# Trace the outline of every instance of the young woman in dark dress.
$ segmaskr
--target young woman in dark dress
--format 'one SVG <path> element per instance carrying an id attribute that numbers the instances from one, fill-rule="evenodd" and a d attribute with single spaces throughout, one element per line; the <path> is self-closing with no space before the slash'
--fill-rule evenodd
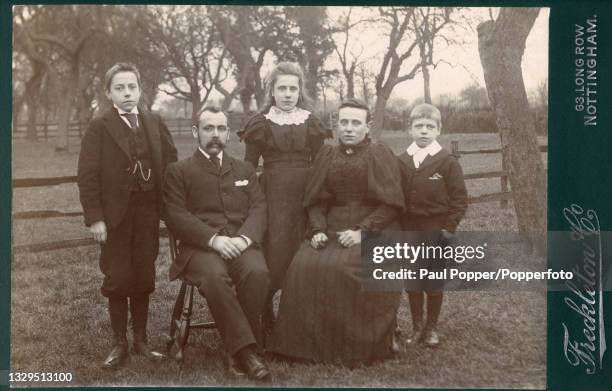
<path id="1" fill-rule="evenodd" d="M 362 289 L 362 268 L 360 253 L 361 232 L 400 228 L 397 220 L 404 206 L 398 162 L 389 148 L 381 144 L 372 143 L 367 136 L 370 115 L 366 105 L 351 99 L 340 106 L 338 132 L 340 144 L 334 147 L 326 145 L 321 149 L 314 163 L 304 199 L 308 211 L 312 235 L 311 241 L 303 243 L 290 266 L 285 281 L 278 317 L 267 350 L 280 355 L 319 362 L 334 362 L 352 366 L 387 357 L 392 354 L 392 342 L 401 291 L 383 292 Z"/>
<path id="2" fill-rule="evenodd" d="M 304 73 L 298 64 L 281 61 L 266 78 L 266 100 L 262 109 L 250 119 L 242 131 L 237 133 L 246 144 L 245 160 L 257 168 L 261 156 L 263 160 L 263 170 L 262 187 L 265 193 L 268 205 L 268 226 L 267 235 L 264 241 L 264 252 L 270 273 L 272 290 L 264 317 L 264 323 L 268 323 L 273 318 L 271 298 L 274 292 L 280 289 L 288 266 L 304 238 L 307 220 L 303 205 L 303 198 L 308 172 L 314 157 L 324 143 L 324 139 L 332 137 L 331 131 L 325 128 L 310 110 L 309 100 L 304 89 Z"/>

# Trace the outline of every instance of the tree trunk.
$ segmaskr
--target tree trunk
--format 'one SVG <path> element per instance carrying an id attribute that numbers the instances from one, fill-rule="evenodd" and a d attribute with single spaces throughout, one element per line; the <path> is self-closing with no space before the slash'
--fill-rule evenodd
<path id="1" fill-rule="evenodd" d="M 429 70 L 427 64 L 422 64 L 421 67 L 424 83 L 424 102 L 430 104 L 432 103 L 430 85 L 430 75 Z"/>
<path id="2" fill-rule="evenodd" d="M 37 136 L 37 113 L 40 100 L 38 96 L 33 96 L 29 95 L 26 97 L 27 109 L 27 117 L 26 136 L 27 140 L 36 141 L 38 137 Z"/>
<path id="3" fill-rule="evenodd" d="M 252 93 L 249 88 L 246 88 L 242 91 L 239 93 L 241 104 L 243 108 L 243 112 L 245 113 L 249 113 L 251 111 Z M 261 107 L 258 103 L 258 108 Z"/>
<path id="4" fill-rule="evenodd" d="M 192 110 L 191 113 L 191 124 L 198 124 L 199 122 L 199 117 L 202 106 L 199 99 L 195 100 L 197 101 L 191 101 Z"/>
<path id="5" fill-rule="evenodd" d="M 233 100 L 233 97 L 230 97 L 230 95 L 228 95 L 224 97 L 221 109 L 223 112 L 227 112 L 228 111 Z"/>
<path id="6" fill-rule="evenodd" d="M 502 8 L 496 21 L 486 21 L 478 26 L 479 52 L 489 99 L 496 116 L 496 122 L 500 133 L 502 148 L 506 154 L 506 160 L 518 223 L 519 232 L 526 236 L 538 251 L 545 251 L 546 215 L 546 176 L 538 146 L 534 123 L 529 113 L 529 106 L 522 76 L 521 61 L 524 52 L 526 39 L 539 13 L 539 8 Z"/>
<path id="7" fill-rule="evenodd" d="M 318 94 L 317 87 L 318 79 L 317 74 L 319 69 L 311 65 L 311 68 L 306 70 L 305 79 L 305 88 L 307 95 L 311 98 L 313 102 L 318 100 Z"/>
<path id="8" fill-rule="evenodd" d="M 347 82 L 347 99 L 350 99 L 355 98 L 354 85 L 354 71 L 351 75 L 351 73 L 344 74 Z"/>
<path id="9" fill-rule="evenodd" d="M 59 104 L 58 123 L 56 144 L 55 151 L 68 151 L 69 132 L 70 118 L 71 120 L 73 105 L 77 92 L 77 80 L 73 79 L 64 81 L 67 83 L 62 99 Z"/>
<path id="10" fill-rule="evenodd" d="M 377 92 L 377 97 L 375 105 L 373 123 L 370 133 L 371 137 L 375 140 L 379 140 L 384 126 L 384 119 L 386 108 L 386 104 L 390 96 L 390 92 L 380 91 L 382 92 Z"/>
<path id="11" fill-rule="evenodd" d="M 370 93 L 367 82 L 364 77 L 364 79 L 362 79 L 362 93 L 364 102 L 368 105 L 370 104 Z"/>
<path id="12" fill-rule="evenodd" d="M 37 133 L 37 125 L 36 127 L 38 109 L 40 104 L 42 87 L 46 73 L 45 65 L 42 62 L 31 60 L 32 68 L 32 76 L 27 82 L 25 87 L 25 101 L 27 105 L 27 128 L 26 139 L 34 141 L 38 140 Z"/>

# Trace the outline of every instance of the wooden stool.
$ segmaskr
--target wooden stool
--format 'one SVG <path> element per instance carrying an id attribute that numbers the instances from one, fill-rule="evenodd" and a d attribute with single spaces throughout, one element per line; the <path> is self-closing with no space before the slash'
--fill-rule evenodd
<path id="1" fill-rule="evenodd" d="M 192 329 L 212 329 L 216 328 L 215 322 L 192 322 L 192 317 L 194 297 L 195 287 L 182 279 L 181 286 L 173 308 L 169 336 L 166 347 L 167 353 L 169 357 L 173 347 L 176 346 L 177 351 L 174 357 L 181 365 L 184 361 L 185 355 L 185 349 Z M 169 240 L 171 261 L 174 262 L 178 254 L 178 247 L 177 242 L 173 235 L 169 233 Z"/>

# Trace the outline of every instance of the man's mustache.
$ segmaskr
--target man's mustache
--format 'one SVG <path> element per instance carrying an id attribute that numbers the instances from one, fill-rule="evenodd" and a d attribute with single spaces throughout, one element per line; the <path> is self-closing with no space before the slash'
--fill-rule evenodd
<path id="1" fill-rule="evenodd" d="M 225 145 L 224 144 L 221 140 L 217 139 L 213 139 L 209 141 L 208 141 L 206 145 L 206 147 L 216 147 L 221 148 Z"/>

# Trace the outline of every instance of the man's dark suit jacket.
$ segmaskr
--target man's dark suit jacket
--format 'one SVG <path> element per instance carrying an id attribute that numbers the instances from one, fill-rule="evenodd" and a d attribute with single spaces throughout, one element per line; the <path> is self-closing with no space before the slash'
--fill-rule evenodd
<path id="1" fill-rule="evenodd" d="M 124 135 L 131 130 L 118 114 L 117 110 L 113 108 L 100 117 L 93 120 L 82 140 L 78 166 L 78 182 L 80 197 L 84 212 L 85 224 L 89 226 L 98 221 L 104 221 L 109 229 L 118 226 L 124 216 L 128 206 L 131 190 L 131 165 L 128 138 Z M 159 116 L 139 108 L 139 113 L 142 127 L 146 136 L 151 155 L 157 193 L 160 196 L 164 169 L 167 164 L 177 160 L 177 152 L 168 129 Z M 159 196 L 158 203 L 161 212 L 162 201 Z"/>
<path id="2" fill-rule="evenodd" d="M 214 166 L 215 165 L 197 149 L 192 157 L 169 165 L 166 171 L 163 193 L 166 215 L 166 223 L 180 243 L 179 255 L 170 270 L 170 280 L 176 279 L 188 263 L 190 258 L 198 251 L 214 252 L 208 245 L 211 238 L 217 233 L 229 236 L 244 235 L 251 239 L 254 245 L 260 245 L 265 232 L 267 215 L 265 197 L 260 189 L 255 171 L 250 164 L 233 158 L 224 151 L 220 173 Z"/>

